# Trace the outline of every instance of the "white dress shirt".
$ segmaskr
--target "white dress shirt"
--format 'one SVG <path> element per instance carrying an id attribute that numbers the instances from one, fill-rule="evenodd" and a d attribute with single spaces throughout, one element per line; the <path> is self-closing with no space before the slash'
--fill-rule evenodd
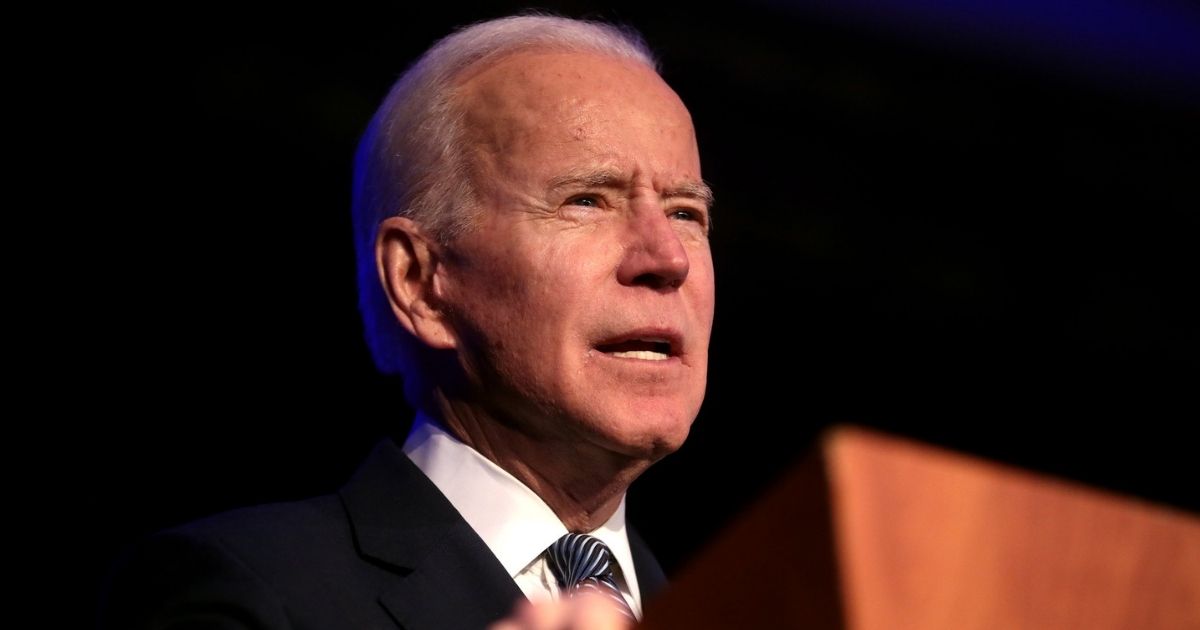
<path id="1" fill-rule="evenodd" d="M 545 558 L 544 551 L 568 531 L 548 505 L 528 487 L 494 463 L 459 440 L 422 413 L 418 413 L 403 448 L 404 452 L 439 489 L 495 555 L 530 601 L 558 598 L 558 586 Z M 615 559 L 614 578 L 638 619 L 642 614 L 640 596 L 625 524 L 625 498 L 623 495 L 615 513 L 596 530 L 587 533 L 605 542 Z"/>

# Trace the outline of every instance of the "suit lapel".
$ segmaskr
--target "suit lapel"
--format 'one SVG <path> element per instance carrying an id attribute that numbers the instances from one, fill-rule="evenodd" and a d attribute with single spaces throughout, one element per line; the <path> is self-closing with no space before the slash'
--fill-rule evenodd
<path id="1" fill-rule="evenodd" d="M 627 525 L 627 532 L 640 592 L 643 604 L 663 589 L 668 584 L 663 570 L 645 542 L 633 528 Z"/>
<path id="2" fill-rule="evenodd" d="M 340 492 L 351 523 L 359 553 L 370 561 L 383 564 L 397 574 L 397 579 L 380 594 L 380 601 L 401 627 L 411 630 L 483 627 L 509 614 L 513 606 L 523 595 L 511 577 L 484 543 L 440 492 L 389 438 L 379 445 L 354 477 Z"/>

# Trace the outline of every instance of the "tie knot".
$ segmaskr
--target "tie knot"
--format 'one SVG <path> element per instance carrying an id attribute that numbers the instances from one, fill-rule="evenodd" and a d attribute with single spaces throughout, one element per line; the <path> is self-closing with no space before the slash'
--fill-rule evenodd
<path id="1" fill-rule="evenodd" d="M 569 597 L 579 592 L 590 591 L 607 596 L 620 611 L 631 620 L 636 620 L 634 614 L 618 588 L 613 575 L 611 551 L 600 539 L 584 534 L 568 533 L 553 543 L 547 550 L 548 563 L 565 595 Z"/>
<path id="2" fill-rule="evenodd" d="M 611 553 L 609 549 L 600 539 L 584 534 L 568 533 L 553 543 L 549 548 L 549 563 L 561 587 L 569 591 L 576 589 L 580 583 L 590 579 L 612 580 Z"/>

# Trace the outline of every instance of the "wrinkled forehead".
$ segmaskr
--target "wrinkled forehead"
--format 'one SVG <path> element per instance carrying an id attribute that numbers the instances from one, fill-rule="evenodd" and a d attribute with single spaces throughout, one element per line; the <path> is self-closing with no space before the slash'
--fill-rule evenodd
<path id="1" fill-rule="evenodd" d="M 596 125 L 624 125 L 653 120 L 656 126 L 677 127 L 691 135 L 691 118 L 681 100 L 653 69 L 635 61 L 595 53 L 524 51 L 510 54 L 471 69 L 460 78 L 455 95 L 466 126 L 474 140 L 494 145 L 501 151 L 526 135 L 562 131 L 564 141 L 584 136 Z"/>

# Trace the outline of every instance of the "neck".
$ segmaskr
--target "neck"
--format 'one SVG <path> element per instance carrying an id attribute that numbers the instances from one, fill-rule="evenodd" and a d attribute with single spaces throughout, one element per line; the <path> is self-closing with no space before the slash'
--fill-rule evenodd
<path id="1" fill-rule="evenodd" d="M 446 430 L 515 477 L 536 493 L 551 509 L 569 531 L 580 533 L 595 531 L 614 514 L 630 484 L 650 465 L 649 461 L 633 458 L 606 450 L 578 437 L 532 435 L 511 423 L 500 422 L 471 405 L 439 396 L 434 415 Z"/>

